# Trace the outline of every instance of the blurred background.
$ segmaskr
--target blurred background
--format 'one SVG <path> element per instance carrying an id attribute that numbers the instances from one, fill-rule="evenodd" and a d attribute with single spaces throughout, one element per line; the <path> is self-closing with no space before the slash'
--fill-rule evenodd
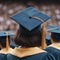
<path id="1" fill-rule="evenodd" d="M 0 31 L 7 30 L 13 30 L 15 33 L 19 27 L 17 23 L 10 19 L 9 17 L 20 11 L 21 11 L 29 6 L 33 6 L 44 13 L 45 13 L 53 18 L 50 19 L 52 20 L 49 20 L 46 24 L 48 25 L 46 26 L 51 25 L 56 25 L 60 26 L 60 0 L 0 0 Z"/>

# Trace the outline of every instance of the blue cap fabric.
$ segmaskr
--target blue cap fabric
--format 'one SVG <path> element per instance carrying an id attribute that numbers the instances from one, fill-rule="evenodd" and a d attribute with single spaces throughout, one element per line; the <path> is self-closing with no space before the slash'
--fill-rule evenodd
<path id="1" fill-rule="evenodd" d="M 1 31 L 0 33 L 0 37 L 7 36 L 6 32 L 7 32 L 9 37 L 10 36 L 16 35 L 12 32 L 14 31 Z"/>
<path id="2" fill-rule="evenodd" d="M 55 33 L 59 33 L 60 35 L 60 26 L 48 26 L 48 32 Z"/>
<path id="3" fill-rule="evenodd" d="M 39 11 L 33 7 L 26 8 L 26 9 L 20 12 L 17 13 L 18 13 L 10 17 L 12 19 L 15 21 L 20 25 L 20 27 L 23 27 L 24 29 L 23 30 L 25 30 L 26 29 L 26 31 L 30 32 L 31 31 L 35 30 L 38 27 L 39 29 L 38 29 L 38 32 L 40 30 L 41 26 L 42 23 L 44 23 L 46 21 L 50 18 L 48 15 L 42 13 L 42 12 Z M 20 29 L 22 29 L 20 28 Z M 22 31 L 22 30 L 21 30 Z M 36 32 L 36 31 L 35 32 Z"/>

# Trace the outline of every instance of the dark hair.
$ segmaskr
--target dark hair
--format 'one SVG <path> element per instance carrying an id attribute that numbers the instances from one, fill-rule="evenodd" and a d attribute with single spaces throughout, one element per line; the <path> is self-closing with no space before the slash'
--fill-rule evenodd
<path id="1" fill-rule="evenodd" d="M 4 37 L 0 37 L 0 43 L 3 48 L 7 47 L 6 46 L 6 36 Z M 9 43 L 10 45 L 10 37 L 8 35 Z"/>
<path id="2" fill-rule="evenodd" d="M 38 45 L 38 48 L 41 44 L 41 40 L 42 39 L 41 35 L 42 37 L 41 32 L 36 33 L 38 34 L 32 35 L 25 35 L 19 31 L 18 31 L 17 35 L 15 39 L 15 43 L 19 46 L 26 47 L 37 47 Z"/>
<path id="3" fill-rule="evenodd" d="M 54 42 L 60 42 L 60 34 L 56 33 L 51 33 L 51 38 L 52 38 Z"/>

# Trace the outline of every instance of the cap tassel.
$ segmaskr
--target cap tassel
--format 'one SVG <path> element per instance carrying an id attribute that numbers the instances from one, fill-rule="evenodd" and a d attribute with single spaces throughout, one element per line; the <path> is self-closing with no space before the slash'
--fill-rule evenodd
<path id="1" fill-rule="evenodd" d="M 37 20 L 39 20 L 44 23 L 43 19 L 40 18 L 36 16 L 32 16 L 31 18 L 33 18 Z"/>
<path id="2" fill-rule="evenodd" d="M 8 51 L 9 47 L 8 35 L 8 32 L 6 32 L 6 51 Z"/>
<path id="3" fill-rule="evenodd" d="M 42 35 L 42 39 L 41 44 L 41 49 L 45 49 L 47 45 L 46 42 L 45 38 L 46 34 L 45 30 L 45 26 L 43 24 L 42 29 L 42 33 L 41 31 Z"/>

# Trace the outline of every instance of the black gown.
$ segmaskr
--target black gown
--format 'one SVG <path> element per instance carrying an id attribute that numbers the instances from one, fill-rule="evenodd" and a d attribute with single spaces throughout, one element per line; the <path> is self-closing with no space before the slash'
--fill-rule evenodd
<path id="1" fill-rule="evenodd" d="M 38 53 L 30 55 L 25 56 L 21 57 L 17 56 L 13 54 L 8 54 L 7 56 L 7 60 L 55 60 L 55 59 L 52 55 L 47 52 L 42 52 Z M 16 50 L 15 53 L 17 53 Z M 32 52 L 34 53 L 34 51 Z M 18 49 L 18 51 L 19 51 L 19 50 Z"/>
<path id="2" fill-rule="evenodd" d="M 47 47 L 45 50 L 50 53 L 54 56 L 56 60 L 60 60 L 60 50 L 57 49 L 53 47 Z"/>

